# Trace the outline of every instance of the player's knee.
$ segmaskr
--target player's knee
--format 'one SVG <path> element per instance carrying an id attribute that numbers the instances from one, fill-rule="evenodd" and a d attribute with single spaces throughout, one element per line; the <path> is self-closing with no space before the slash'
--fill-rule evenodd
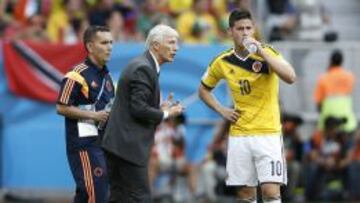
<path id="1" fill-rule="evenodd" d="M 280 185 L 278 184 L 269 183 L 265 183 L 261 185 L 262 197 L 269 197 L 270 199 L 272 198 L 279 197 L 280 195 Z"/>
<path id="2" fill-rule="evenodd" d="M 276 199 L 281 197 L 281 196 L 279 192 L 267 191 L 263 191 L 262 194 L 263 199 L 271 199 L 269 200 L 273 199 Z"/>
<path id="3" fill-rule="evenodd" d="M 246 203 L 250 202 L 253 203 L 251 202 L 256 202 L 256 188 L 250 187 L 240 187 L 238 191 L 238 202 L 242 202 Z"/>
<path id="4" fill-rule="evenodd" d="M 239 197 L 248 198 L 255 197 L 256 195 L 256 188 L 245 187 L 241 187 L 238 191 L 238 195 Z"/>
<path id="5" fill-rule="evenodd" d="M 263 183 L 261 186 L 262 196 L 263 202 L 266 203 L 281 203 L 280 186 L 279 184 L 275 183 Z"/>

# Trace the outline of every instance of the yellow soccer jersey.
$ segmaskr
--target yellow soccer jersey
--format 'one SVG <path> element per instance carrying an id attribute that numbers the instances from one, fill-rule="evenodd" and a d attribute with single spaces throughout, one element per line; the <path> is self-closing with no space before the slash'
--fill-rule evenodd
<path id="1" fill-rule="evenodd" d="M 234 106 L 240 113 L 240 117 L 237 122 L 231 125 L 230 130 L 230 135 L 237 136 L 279 134 L 281 130 L 279 103 L 279 79 L 266 62 L 260 56 L 253 54 L 244 60 L 240 59 L 235 53 L 233 49 L 231 49 L 218 55 L 209 66 L 202 79 L 202 84 L 209 88 L 214 88 L 221 79 L 225 80 L 230 90 Z M 276 57 L 283 57 L 279 53 L 272 48 L 264 44 L 264 50 Z"/>

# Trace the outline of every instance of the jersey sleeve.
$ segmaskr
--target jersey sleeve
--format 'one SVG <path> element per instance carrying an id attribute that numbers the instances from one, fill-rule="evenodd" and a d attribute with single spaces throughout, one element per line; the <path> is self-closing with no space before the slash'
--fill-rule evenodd
<path id="1" fill-rule="evenodd" d="M 61 87 L 61 88 L 57 102 L 57 103 L 67 105 L 74 105 L 75 102 L 78 97 L 79 99 L 79 97 L 81 93 L 85 98 L 89 98 L 89 87 L 84 77 L 80 74 L 74 71 L 69 71 L 65 76 L 62 82 Z"/>
<path id="2" fill-rule="evenodd" d="M 222 69 L 220 65 L 219 60 L 215 60 L 215 61 L 211 63 L 202 77 L 201 83 L 205 86 L 209 88 L 214 88 L 220 80 L 224 78 L 224 75 Z"/>
<path id="3" fill-rule="evenodd" d="M 274 48 L 272 47 L 274 46 L 268 45 L 264 45 L 265 51 L 269 54 L 274 57 L 283 58 L 282 54 Z"/>
<path id="4" fill-rule="evenodd" d="M 283 57 L 281 53 L 279 52 L 274 48 L 270 45 L 265 45 L 264 48 L 266 53 L 267 53 L 273 57 L 274 57 L 278 58 L 283 59 Z M 270 72 L 273 73 L 274 73 L 272 69 L 273 68 L 270 68 Z"/>
<path id="5" fill-rule="evenodd" d="M 57 103 L 70 106 L 74 104 L 81 91 L 81 85 L 73 79 L 64 77 L 63 81 L 62 79 L 61 88 L 57 99 Z"/>

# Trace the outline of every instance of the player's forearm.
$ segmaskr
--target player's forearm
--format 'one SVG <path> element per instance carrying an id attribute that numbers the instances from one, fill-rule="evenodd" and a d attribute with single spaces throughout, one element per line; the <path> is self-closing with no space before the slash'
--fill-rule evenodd
<path id="1" fill-rule="evenodd" d="M 259 51 L 262 56 L 267 62 L 271 67 L 274 72 L 285 82 L 289 84 L 291 84 L 295 82 L 296 80 L 296 75 L 294 69 L 288 62 L 281 58 L 274 57 L 267 53 L 266 52 L 264 49 L 260 49 Z"/>
<path id="2" fill-rule="evenodd" d="M 57 105 L 57 113 L 69 118 L 76 119 L 94 119 L 94 112 L 83 110 L 80 109 L 74 106 L 69 106 L 58 104 Z"/>
<path id="3" fill-rule="evenodd" d="M 212 93 L 211 90 L 208 89 L 202 85 L 200 85 L 199 90 L 199 97 L 203 100 L 205 104 L 220 114 L 221 114 L 221 111 L 222 107 L 218 101 Z"/>

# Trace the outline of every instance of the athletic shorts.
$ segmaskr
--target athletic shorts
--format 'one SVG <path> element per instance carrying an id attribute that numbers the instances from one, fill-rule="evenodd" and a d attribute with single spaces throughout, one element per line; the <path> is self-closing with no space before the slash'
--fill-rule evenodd
<path id="1" fill-rule="evenodd" d="M 283 145 L 283 137 L 278 135 L 257 135 L 255 136 L 229 136 L 228 143 L 227 164 L 226 168 L 228 176 L 226 182 L 227 185 L 236 186 L 246 186 L 253 187 L 263 183 L 272 183 L 287 184 L 287 171 Z"/>

